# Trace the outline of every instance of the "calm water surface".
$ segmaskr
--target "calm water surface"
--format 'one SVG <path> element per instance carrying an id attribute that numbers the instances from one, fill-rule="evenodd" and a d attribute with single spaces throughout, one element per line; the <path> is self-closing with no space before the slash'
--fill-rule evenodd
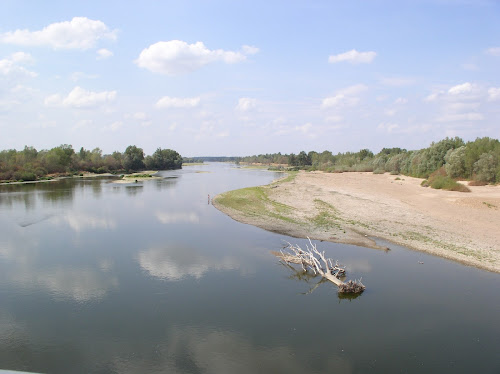
<path id="1" fill-rule="evenodd" d="M 128 184 L 114 184 L 111 179 L 86 179 L 24 185 L 0 186 L 0 369 L 22 370 L 46 373 L 442 373 L 500 373 L 500 276 L 388 244 L 389 252 L 323 242 L 317 246 L 347 265 L 349 279 L 362 277 L 367 289 L 359 298 L 339 299 L 334 285 L 324 283 L 315 288 L 319 279 L 307 279 L 282 265 L 268 252 L 280 249 L 284 241 L 305 246 L 305 241 L 267 232 L 232 220 L 207 203 L 208 196 L 232 189 L 268 183 L 279 174 L 255 170 L 238 170 L 222 163 L 160 173 L 164 179 Z"/>

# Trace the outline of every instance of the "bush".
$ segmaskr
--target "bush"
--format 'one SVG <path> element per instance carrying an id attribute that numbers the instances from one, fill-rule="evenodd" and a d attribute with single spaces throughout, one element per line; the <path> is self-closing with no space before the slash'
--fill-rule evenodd
<path id="1" fill-rule="evenodd" d="M 466 192 L 470 192 L 470 189 L 466 186 L 457 182 L 447 175 L 444 167 L 437 170 L 429 176 L 428 180 L 426 181 L 425 186 L 422 182 L 423 187 L 428 186 L 435 189 L 442 189 L 451 191 Z"/>
<path id="2" fill-rule="evenodd" d="M 373 174 L 384 174 L 385 172 L 385 170 L 383 169 L 375 169 L 373 172 Z"/>

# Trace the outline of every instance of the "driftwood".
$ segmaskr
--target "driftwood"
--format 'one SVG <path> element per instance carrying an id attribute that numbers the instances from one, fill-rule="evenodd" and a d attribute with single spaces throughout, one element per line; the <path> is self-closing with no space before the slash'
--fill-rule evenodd
<path id="1" fill-rule="evenodd" d="M 288 264 L 296 264 L 301 266 L 304 272 L 312 271 L 315 275 L 317 274 L 337 285 L 339 293 L 360 293 L 364 291 L 365 287 L 360 280 L 343 282 L 340 278 L 345 276 L 345 267 L 340 266 L 337 261 L 333 262 L 330 258 L 326 258 L 324 252 L 318 251 L 315 244 L 314 245 L 309 238 L 310 246 L 306 246 L 306 249 L 304 250 L 298 246 L 295 246 L 289 243 L 279 252 L 275 252 L 275 255 Z"/>

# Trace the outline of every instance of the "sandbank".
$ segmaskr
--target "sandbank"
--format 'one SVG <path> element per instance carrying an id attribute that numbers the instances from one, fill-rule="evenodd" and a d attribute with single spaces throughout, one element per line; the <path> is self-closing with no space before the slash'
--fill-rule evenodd
<path id="1" fill-rule="evenodd" d="M 270 211 L 275 206 L 281 207 L 280 214 L 250 214 L 244 210 L 231 208 L 220 203 L 222 194 L 214 198 L 214 206 L 238 221 L 295 237 L 304 237 L 382 249 L 373 238 L 381 238 L 390 242 L 494 272 L 500 272 L 500 186 L 469 186 L 471 193 L 437 190 L 420 186 L 422 179 L 403 176 L 355 172 L 345 173 L 299 172 L 294 179 L 261 187 Z"/>

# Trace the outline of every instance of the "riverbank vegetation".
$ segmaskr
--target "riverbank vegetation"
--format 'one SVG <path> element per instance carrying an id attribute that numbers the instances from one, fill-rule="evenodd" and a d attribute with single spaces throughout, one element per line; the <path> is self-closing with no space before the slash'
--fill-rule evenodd
<path id="1" fill-rule="evenodd" d="M 267 154 L 240 158 L 239 162 L 266 164 L 275 169 L 301 169 L 310 171 L 319 170 L 327 172 L 364 172 L 400 174 L 420 178 L 428 178 L 434 173 L 439 170 L 437 177 L 439 183 L 434 184 L 446 187 L 456 185 L 450 181 L 464 179 L 476 184 L 500 183 L 500 144 L 499 140 L 486 137 L 477 139 L 473 141 L 465 142 L 459 137 L 446 138 L 423 149 L 411 151 L 400 148 L 383 148 L 377 155 L 367 149 L 363 149 L 358 152 L 349 152 L 333 154 L 330 150 L 319 153 L 314 151 L 307 152 L 303 151 L 298 154 Z"/>
<path id="2" fill-rule="evenodd" d="M 71 145 L 64 144 L 49 150 L 38 151 L 33 147 L 25 146 L 24 150 L 18 151 L 14 149 L 0 151 L 0 181 L 32 181 L 50 179 L 56 176 L 65 176 L 78 175 L 84 172 L 101 174 L 106 173 L 120 174 L 146 170 L 156 170 L 181 169 L 183 160 L 181 155 L 174 150 L 158 148 L 152 155 L 145 156 L 143 149 L 133 145 L 127 147 L 123 153 L 116 151 L 111 154 L 104 154 L 100 148 L 89 150 L 82 148 L 76 152 Z"/>

